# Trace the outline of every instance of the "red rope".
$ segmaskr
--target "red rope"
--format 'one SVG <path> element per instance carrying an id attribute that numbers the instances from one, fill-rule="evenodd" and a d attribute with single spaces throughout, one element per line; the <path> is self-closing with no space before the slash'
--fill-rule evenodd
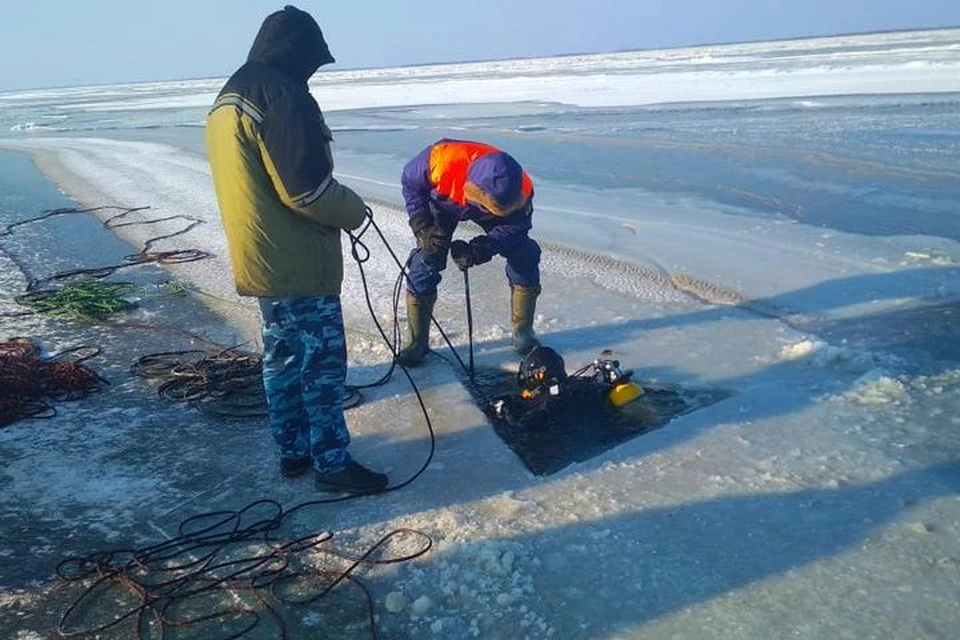
<path id="1" fill-rule="evenodd" d="M 28 338 L 18 337 L 0 343 L 0 428 L 25 418 L 52 417 L 56 411 L 46 400 L 77 400 L 99 390 L 105 381 L 89 368 L 78 362 L 66 362 L 42 358 L 40 348 Z"/>

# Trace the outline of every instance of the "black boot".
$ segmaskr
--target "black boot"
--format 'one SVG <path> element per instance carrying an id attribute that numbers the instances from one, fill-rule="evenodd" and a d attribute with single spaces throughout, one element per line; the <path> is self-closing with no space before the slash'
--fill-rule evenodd
<path id="1" fill-rule="evenodd" d="M 351 459 L 344 470 L 333 472 L 315 472 L 315 486 L 319 491 L 358 494 L 370 494 L 382 492 L 387 486 L 388 480 L 387 475 L 374 472 L 368 469 Z"/>
<path id="2" fill-rule="evenodd" d="M 297 477 L 308 471 L 312 466 L 312 459 L 308 456 L 302 457 L 281 457 L 280 462 L 280 471 L 282 476 L 289 478 Z"/>

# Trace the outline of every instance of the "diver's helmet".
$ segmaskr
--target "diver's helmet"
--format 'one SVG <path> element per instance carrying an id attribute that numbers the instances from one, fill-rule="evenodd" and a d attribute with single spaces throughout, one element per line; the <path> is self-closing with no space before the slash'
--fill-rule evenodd
<path id="1" fill-rule="evenodd" d="M 537 394 L 545 389 L 552 395 L 557 395 L 560 386 L 567 378 L 564 361 L 561 355 L 549 347 L 540 345 L 535 347 L 521 360 L 517 375 L 517 379 L 523 395 Z"/>

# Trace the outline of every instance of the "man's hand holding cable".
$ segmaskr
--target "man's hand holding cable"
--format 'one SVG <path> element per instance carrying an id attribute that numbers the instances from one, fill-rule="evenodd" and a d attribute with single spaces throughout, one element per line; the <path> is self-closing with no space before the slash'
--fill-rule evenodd
<path id="1" fill-rule="evenodd" d="M 418 242 L 418 246 L 424 253 L 431 254 L 446 251 L 450 244 L 450 235 L 443 228 L 436 224 L 432 215 L 428 212 L 418 212 L 411 216 L 409 222 L 411 228 Z"/>
<path id="2" fill-rule="evenodd" d="M 491 260 L 493 255 L 492 243 L 487 236 L 476 236 L 468 242 L 461 240 L 456 240 L 450 245 L 451 257 L 460 269 L 467 269 L 473 266 L 483 264 Z"/>

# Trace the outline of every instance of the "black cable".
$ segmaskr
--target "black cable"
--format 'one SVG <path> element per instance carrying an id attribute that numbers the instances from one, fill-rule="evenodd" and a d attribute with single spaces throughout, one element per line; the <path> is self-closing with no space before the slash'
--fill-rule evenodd
<path id="1" fill-rule="evenodd" d="M 81 557 L 67 559 L 58 566 L 57 574 L 66 581 L 91 581 L 62 615 L 56 629 L 61 637 L 70 638 L 103 632 L 135 617 L 138 638 L 151 620 L 162 638 L 165 627 L 180 629 L 204 623 L 242 621 L 242 628 L 229 631 L 231 639 L 245 635 L 261 623 L 260 613 L 248 606 L 218 609 L 186 619 L 177 619 L 176 605 L 194 597 L 225 590 L 249 590 L 286 637 L 282 618 L 265 596 L 264 589 L 280 604 L 304 604 L 320 599 L 345 580 L 360 586 L 366 596 L 372 636 L 376 637 L 371 594 L 351 573 L 362 565 L 394 563 L 411 559 L 428 552 L 433 542 L 424 532 L 401 528 L 386 535 L 357 558 L 335 551 L 323 550 L 328 554 L 351 563 L 344 571 L 317 570 L 304 564 L 292 570 L 291 556 L 317 548 L 334 536 L 327 531 L 290 541 L 281 541 L 272 535 L 290 515 L 312 505 L 337 503 L 360 497 L 354 493 L 303 502 L 285 510 L 274 500 L 257 500 L 237 511 L 218 511 L 194 516 L 181 521 L 176 538 L 139 549 L 97 552 Z M 399 340 L 398 307 L 406 270 L 392 249 L 367 208 L 368 221 L 358 234 L 350 234 L 351 252 L 358 263 L 367 306 L 378 331 L 394 356 L 387 372 L 375 382 L 349 386 L 350 393 L 387 383 L 396 369 Z M 401 271 L 394 287 L 394 340 L 390 340 L 375 314 L 363 265 L 371 255 L 360 238 L 372 226 Z M 137 599 L 135 606 L 114 615 L 109 622 L 84 628 L 72 623 L 75 613 L 90 599 L 111 597 L 110 587 L 121 586 Z M 430 442 L 429 452 L 420 467 L 407 479 L 385 489 L 384 493 L 404 488 L 424 473 L 436 452 L 436 436 L 421 393 L 407 369 L 401 366 L 424 415 Z M 390 559 L 372 557 L 396 536 L 404 533 L 420 537 L 424 542 L 413 552 Z M 280 587 L 303 576 L 329 580 L 318 593 L 307 599 L 286 597 Z M 154 372 L 169 353 L 143 357 L 138 364 L 144 375 Z M 267 547 L 262 553 L 236 556 L 233 549 L 239 545 L 248 546 L 255 541 Z M 440 324 L 432 320 L 462 367 L 466 368 Z M 269 512 L 250 523 L 242 522 L 252 513 L 266 507 Z M 134 210 L 127 210 L 107 220 L 108 227 L 124 226 L 114 222 Z M 153 242 L 148 242 L 139 255 L 147 254 Z M 189 388 L 179 391 L 189 398 L 192 392 Z M 50 212 L 46 217 L 68 212 Z"/>
<path id="2" fill-rule="evenodd" d="M 101 206 L 97 207 L 81 209 L 73 207 L 58 208 L 46 211 L 37 216 L 8 224 L 0 231 L 0 237 L 6 236 L 11 234 L 15 228 L 61 215 L 84 213 L 91 213 L 103 210 L 112 209 L 121 209 L 131 212 L 149 209 L 149 207 L 144 207 L 130 208 L 110 206 Z"/>
<path id="3" fill-rule="evenodd" d="M 240 345 L 213 352 L 198 350 L 189 350 L 153 353 L 140 357 L 131 367 L 131 372 L 139 377 L 160 381 L 156 391 L 161 398 L 177 402 L 184 402 L 207 413 L 221 416 L 239 418 L 261 418 L 267 415 L 267 405 L 262 380 L 262 359 L 260 355 L 240 351 Z"/>
<path id="4" fill-rule="evenodd" d="M 389 371 L 381 380 L 385 380 L 389 378 L 397 361 L 398 350 L 396 346 L 400 343 L 399 311 L 400 299 L 404 290 L 404 282 L 415 288 L 408 272 L 410 258 L 402 263 L 393 250 L 381 229 L 375 223 L 372 212 L 368 206 L 367 211 L 368 219 L 356 236 L 349 233 L 352 245 L 352 254 L 360 266 L 360 272 L 368 308 L 376 323 L 376 316 L 371 303 L 362 264 L 369 258 L 369 250 L 359 239 L 370 227 L 374 229 L 398 268 L 398 276 L 394 283 L 393 295 L 394 341 L 388 340 L 382 328 L 377 324 L 379 330 L 393 355 L 393 362 Z M 461 380 L 474 396 L 487 404 L 492 400 L 486 390 L 476 383 L 471 367 L 466 364 L 439 321 L 432 315 L 431 320 L 456 362 L 455 363 L 441 353 L 433 350 L 428 352 L 447 362 L 453 369 L 458 367 L 466 374 Z M 406 376 L 416 390 L 408 372 L 401 366 Z M 417 396 L 426 417 L 426 412 L 418 391 Z M 472 313 L 468 313 L 468 322 L 472 324 Z M 363 257 L 358 252 L 358 246 L 364 251 Z M 472 330 L 470 330 L 471 348 L 472 352 Z M 434 434 L 431 427 L 431 440 Z M 429 418 L 427 418 L 428 427 L 430 427 Z"/>
<path id="5" fill-rule="evenodd" d="M 469 365 L 468 374 L 472 379 L 474 375 L 474 356 L 473 333 L 473 326 L 472 307 L 470 291 L 468 269 L 464 268 L 460 270 L 462 271 L 464 282 L 465 299 L 468 333 L 469 355 Z"/>
<path id="6" fill-rule="evenodd" d="M 135 626 L 137 638 L 164 637 L 166 630 L 193 631 L 205 638 L 239 638 L 251 632 L 263 619 L 258 604 L 278 628 L 280 639 L 289 637 L 278 606 L 304 606 L 325 597 L 344 581 L 356 586 L 363 591 L 372 638 L 377 638 L 372 594 L 354 574 L 360 567 L 405 562 L 427 553 L 433 545 L 430 537 L 419 531 L 401 527 L 389 532 L 357 556 L 327 546 L 335 535 L 325 530 L 290 540 L 276 534 L 298 507 L 285 511 L 275 500 L 258 500 L 239 510 L 213 512 L 185 519 L 178 528 L 178 536 L 160 543 L 139 548 L 94 553 L 65 559 L 57 566 L 57 576 L 67 582 L 85 585 L 59 618 L 56 630 L 61 638 L 78 638 L 115 630 L 124 623 Z M 99 604 L 115 609 L 129 601 L 125 609 L 115 612 L 107 621 L 84 624 L 83 613 Z M 390 555 L 385 548 L 399 536 L 406 536 L 417 544 L 411 551 Z M 321 584 L 314 594 L 294 596 L 285 587 L 290 584 L 302 586 L 318 580 Z M 339 569 L 317 567 L 318 552 L 346 565 Z M 200 601 L 206 604 L 201 613 L 184 616 L 177 611 Z M 218 623 L 228 628 L 217 636 L 203 623 Z M 215 607 L 200 598 L 224 595 Z M 244 602 L 237 594 L 249 594 L 255 602 Z M 154 628 L 145 629 L 151 620 Z M 225 606 L 221 601 L 235 602 Z"/>
<path id="7" fill-rule="evenodd" d="M 360 266 L 360 272 L 368 308 L 382 336 L 396 359 L 398 348 L 400 331 L 398 321 L 400 298 L 402 294 L 404 280 L 414 286 L 408 274 L 409 259 L 403 263 L 396 255 L 382 231 L 373 219 L 372 211 L 367 207 L 367 221 L 356 235 L 348 232 L 352 244 L 351 253 Z M 372 227 L 376 231 L 388 252 L 399 269 L 399 273 L 394 285 L 393 300 L 394 334 L 393 343 L 389 340 L 377 321 L 370 300 L 367 282 L 361 265 L 369 259 L 370 252 L 360 239 L 367 230 Z M 447 346 L 465 372 L 469 373 L 469 368 L 460 356 L 443 327 L 436 318 L 432 317 L 433 326 L 437 329 Z M 358 252 L 358 247 L 365 253 L 362 257 Z M 389 374 L 383 378 L 389 378 Z"/>
<path id="8" fill-rule="evenodd" d="M 369 388 L 385 384 L 392 376 L 398 364 L 404 374 L 414 393 L 423 415 L 429 436 L 430 445 L 427 457 L 418 469 L 407 479 L 395 485 L 386 487 L 383 492 L 392 492 L 407 486 L 417 479 L 428 467 L 434 455 L 436 446 L 436 435 L 420 390 L 407 369 L 397 361 L 397 340 L 391 341 L 379 320 L 371 299 L 368 281 L 363 265 L 369 260 L 371 254 L 367 246 L 363 243 L 362 238 L 368 229 L 373 228 L 380 237 L 386 249 L 401 271 L 400 278 L 406 277 L 406 268 L 400 261 L 382 232 L 373 219 L 372 211 L 367 207 L 367 220 L 357 233 L 348 233 L 351 244 L 351 255 L 357 262 L 363 288 L 365 301 L 372 320 L 382 338 L 390 350 L 393 357 L 388 371 L 376 381 L 359 385 L 350 385 L 354 389 Z M 325 504 L 344 501 L 356 497 L 352 494 L 330 498 L 308 501 L 294 507 L 291 511 L 300 509 L 315 504 Z M 397 312 L 399 304 L 399 296 L 394 296 L 394 337 L 398 336 L 397 323 Z"/>
<path id="9" fill-rule="evenodd" d="M 44 278 L 31 278 L 21 264 L 17 265 L 27 278 L 26 292 L 33 292 L 43 285 L 80 276 L 93 279 L 102 279 L 124 268 L 149 263 L 166 264 L 177 264 L 195 261 L 211 257 L 210 253 L 196 249 L 161 251 L 152 251 L 153 245 L 160 241 L 184 234 L 205 221 L 193 217 L 178 214 L 155 219 L 126 222 L 125 218 L 131 214 L 147 210 L 148 206 L 138 207 L 101 206 L 90 208 L 60 208 L 47 211 L 37 216 L 8 224 L 0 231 L 0 237 L 11 235 L 16 228 L 61 215 L 84 214 L 107 210 L 120 210 L 102 222 L 109 230 L 127 226 L 153 224 L 173 220 L 185 220 L 188 224 L 183 228 L 167 234 L 150 238 L 139 252 L 124 257 L 124 263 L 90 268 L 81 268 L 61 271 Z"/>

